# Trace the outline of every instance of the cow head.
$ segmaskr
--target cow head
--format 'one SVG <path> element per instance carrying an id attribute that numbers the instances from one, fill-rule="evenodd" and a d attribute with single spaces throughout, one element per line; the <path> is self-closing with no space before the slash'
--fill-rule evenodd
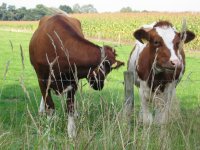
<path id="1" fill-rule="evenodd" d="M 96 68 L 89 74 L 88 81 L 89 82 L 91 87 L 95 90 L 102 90 L 104 86 L 104 81 L 106 77 L 113 69 L 117 69 L 121 66 L 124 65 L 124 62 L 123 62 L 116 60 L 116 57 L 117 55 L 114 49 L 108 46 L 103 46 L 101 49 L 101 62 L 97 68 Z"/>
<path id="2" fill-rule="evenodd" d="M 150 63 L 153 68 L 157 73 L 165 71 L 168 72 L 174 72 L 175 70 L 179 74 L 182 69 L 184 62 L 184 53 L 182 48 L 181 43 L 187 43 L 191 41 L 195 38 L 195 34 L 192 32 L 187 30 L 182 33 L 177 32 L 173 26 L 172 25 L 172 24 L 166 21 L 161 21 L 156 23 L 151 27 L 153 28 L 142 28 L 134 32 L 134 37 L 139 41 L 144 44 L 144 40 L 147 41 L 144 51 L 147 53 L 145 54 L 150 56 Z"/>

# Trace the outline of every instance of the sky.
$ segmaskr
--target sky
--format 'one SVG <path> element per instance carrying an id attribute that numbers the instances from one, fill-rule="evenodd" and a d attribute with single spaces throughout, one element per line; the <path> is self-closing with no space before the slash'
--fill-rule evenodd
<path id="1" fill-rule="evenodd" d="M 54 7 L 58 8 L 61 5 L 67 5 L 71 7 L 75 4 L 79 4 L 80 6 L 88 4 L 92 4 L 97 10 L 99 12 L 114 12 L 119 11 L 122 7 L 126 7 L 128 6 L 132 8 L 132 10 L 136 10 L 141 11 L 145 10 L 152 11 L 172 11 L 176 12 L 185 11 L 199 11 L 200 13 L 200 6 L 196 3 L 199 3 L 198 0 L 0 0 L 0 6 L 3 2 L 9 5 L 14 5 L 18 8 L 24 6 L 27 8 L 33 8 L 38 4 L 42 4 L 48 7 Z"/>

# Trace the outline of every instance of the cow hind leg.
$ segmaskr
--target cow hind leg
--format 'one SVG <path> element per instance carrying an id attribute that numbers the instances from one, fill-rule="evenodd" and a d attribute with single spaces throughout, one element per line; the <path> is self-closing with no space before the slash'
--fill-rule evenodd
<path id="1" fill-rule="evenodd" d="M 51 97 L 51 93 L 49 88 L 47 91 L 47 88 L 45 84 L 45 83 L 42 82 L 44 81 L 39 81 L 40 88 L 42 95 L 42 96 L 39 109 L 39 113 L 47 113 L 48 116 L 52 116 L 54 112 L 55 108 L 53 101 Z"/>
<path id="2" fill-rule="evenodd" d="M 45 103 L 43 98 L 42 96 L 39 108 L 39 112 L 40 114 L 44 114 L 45 112 Z"/>
<path id="3" fill-rule="evenodd" d="M 75 138 L 76 136 L 76 127 L 74 117 L 72 114 L 68 114 L 68 126 L 67 126 L 69 138 Z"/>
<path id="4" fill-rule="evenodd" d="M 72 87 L 74 88 L 72 89 L 71 90 L 67 92 L 67 106 L 68 120 L 68 124 L 67 128 L 68 130 L 68 134 L 69 138 L 75 138 L 76 136 L 76 128 L 75 121 L 75 117 L 76 113 L 75 115 L 74 102 L 74 97 L 76 89 L 77 88 Z"/>

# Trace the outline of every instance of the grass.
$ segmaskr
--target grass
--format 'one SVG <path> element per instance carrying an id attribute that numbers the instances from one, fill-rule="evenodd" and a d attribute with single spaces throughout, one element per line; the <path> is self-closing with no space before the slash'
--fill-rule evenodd
<path id="1" fill-rule="evenodd" d="M 53 96 L 56 107 L 56 114 L 50 122 L 43 116 L 38 116 L 38 107 L 41 97 L 35 73 L 29 61 L 28 46 L 32 33 L 20 33 L 5 31 L 0 31 L 0 81 L 0 149 L 139 149 L 158 150 L 162 149 L 191 150 L 196 150 L 200 149 L 200 117 L 199 119 L 200 111 L 199 107 L 200 101 L 200 80 L 199 73 L 200 55 L 197 53 L 188 53 L 186 59 L 187 65 L 184 77 L 177 88 L 177 96 L 180 101 L 181 109 L 181 117 L 171 123 L 167 127 L 167 136 L 163 139 L 160 134 L 160 127 L 153 126 L 149 129 L 147 129 L 136 122 L 139 110 L 139 105 L 138 90 L 135 88 L 135 110 L 131 118 L 131 126 L 129 131 L 129 126 L 125 123 L 124 119 L 120 112 L 122 108 L 124 99 L 123 78 L 123 73 L 126 69 L 126 66 L 120 69 L 112 72 L 107 78 L 104 90 L 100 92 L 91 90 L 87 84 L 82 88 L 79 89 L 76 95 L 77 105 L 77 109 L 80 115 L 78 120 L 76 120 L 77 128 L 77 138 L 73 140 L 67 137 L 66 125 L 67 121 L 62 109 L 63 105 L 64 97 Z M 109 43 L 116 48 L 120 60 L 127 62 L 131 50 L 133 46 L 127 45 L 116 45 Z M 24 55 L 25 69 L 23 70 L 20 53 L 20 45 L 22 46 Z M 7 74 L 5 75 L 6 68 L 8 68 Z M 84 86 L 85 81 L 82 81 Z"/>

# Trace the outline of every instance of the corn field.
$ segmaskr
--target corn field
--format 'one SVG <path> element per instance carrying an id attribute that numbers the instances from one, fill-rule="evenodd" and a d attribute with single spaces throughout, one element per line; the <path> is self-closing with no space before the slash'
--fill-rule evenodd
<path id="1" fill-rule="evenodd" d="M 147 12 L 143 13 L 113 13 L 91 14 L 75 14 L 69 15 L 76 18 L 80 20 L 82 25 L 83 31 L 86 37 L 95 38 L 99 40 L 109 40 L 113 42 L 128 43 L 130 44 L 134 42 L 133 33 L 136 29 L 145 24 L 149 24 L 156 21 L 161 20 L 167 20 L 171 22 L 177 29 L 179 31 L 181 30 L 182 20 L 186 18 L 187 24 L 187 28 L 192 31 L 196 34 L 196 39 L 191 43 L 186 46 L 187 49 L 192 50 L 197 50 L 200 46 L 200 25 L 199 27 L 200 21 L 200 13 L 191 13 L 187 12 L 183 13 L 171 13 L 167 12 L 163 13 L 153 12 Z M 27 31 L 32 32 L 37 28 L 38 21 L 21 21 L 15 22 L 5 21 L 7 22 L 0 21 L 0 30 L 8 30 Z"/>

